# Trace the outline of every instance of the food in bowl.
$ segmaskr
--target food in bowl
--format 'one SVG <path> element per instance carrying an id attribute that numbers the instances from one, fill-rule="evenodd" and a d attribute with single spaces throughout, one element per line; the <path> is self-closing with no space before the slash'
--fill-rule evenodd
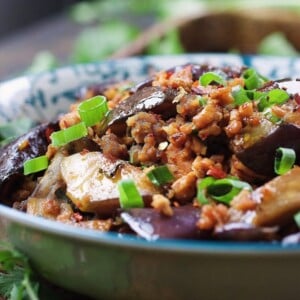
<path id="1" fill-rule="evenodd" d="M 300 130 L 298 82 L 290 80 L 270 81 L 251 68 L 219 68 L 207 65 L 188 64 L 155 73 L 151 78 L 139 84 L 128 82 L 108 82 L 83 88 L 67 114 L 59 116 L 58 120 L 38 126 L 1 149 L 0 155 L 4 158 L 0 163 L 1 198 L 4 203 L 31 215 L 40 216 L 76 226 L 103 231 L 113 231 L 125 234 L 136 234 L 149 240 L 161 238 L 281 242 L 291 240 L 298 242 L 298 212 L 300 208 L 299 194 Z"/>

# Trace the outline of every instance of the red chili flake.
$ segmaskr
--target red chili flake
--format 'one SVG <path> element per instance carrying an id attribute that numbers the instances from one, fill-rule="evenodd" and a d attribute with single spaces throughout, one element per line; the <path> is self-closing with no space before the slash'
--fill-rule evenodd
<path id="1" fill-rule="evenodd" d="M 207 172 L 207 175 L 211 176 L 217 179 L 222 179 L 226 177 L 227 175 L 223 170 L 217 167 L 211 166 Z"/>

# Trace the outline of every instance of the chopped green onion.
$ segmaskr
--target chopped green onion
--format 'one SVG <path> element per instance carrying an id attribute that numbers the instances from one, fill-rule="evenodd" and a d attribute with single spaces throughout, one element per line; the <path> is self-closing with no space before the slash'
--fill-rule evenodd
<path id="1" fill-rule="evenodd" d="M 254 95 L 254 101 L 255 99 L 258 103 L 258 110 L 261 112 L 268 107 L 269 107 L 268 94 L 265 92 L 255 92 Z"/>
<path id="2" fill-rule="evenodd" d="M 286 102 L 289 98 L 289 94 L 285 91 L 281 89 L 274 89 L 268 92 L 269 104 L 271 105 L 278 104 L 282 104 Z"/>
<path id="3" fill-rule="evenodd" d="M 227 203 L 228 204 L 235 196 L 239 194 L 241 190 L 245 189 L 252 190 L 252 187 L 248 183 L 241 181 L 237 179 L 229 178 L 220 179 L 216 179 L 212 177 L 207 177 L 203 179 L 198 183 L 197 198 L 201 204 L 205 204 L 209 203 L 208 196 L 218 201 Z"/>
<path id="4" fill-rule="evenodd" d="M 245 189 L 252 190 L 252 188 L 248 183 L 235 179 L 227 178 L 223 178 L 225 179 L 221 179 L 217 180 L 207 187 L 207 192 L 212 198 L 221 202 L 230 203 L 230 202 L 235 196 L 239 194 L 241 190 Z"/>
<path id="5" fill-rule="evenodd" d="M 299 228 L 300 228 L 300 212 L 296 213 L 294 216 L 294 220 Z"/>
<path id="6" fill-rule="evenodd" d="M 88 134 L 86 126 L 83 122 L 79 123 L 65 129 L 55 132 L 52 133 L 50 137 L 52 142 L 52 145 L 57 147 L 62 146 L 70 142 L 74 141 L 83 137 L 87 135 Z"/>
<path id="7" fill-rule="evenodd" d="M 199 103 L 201 106 L 205 106 L 207 103 L 207 99 L 203 97 L 200 97 L 199 95 L 198 100 L 199 98 Z"/>
<path id="8" fill-rule="evenodd" d="M 207 86 L 211 84 L 216 83 L 220 85 L 226 85 L 226 82 L 223 77 L 218 74 L 215 72 L 205 72 L 199 79 L 199 83 L 203 86 Z"/>
<path id="9" fill-rule="evenodd" d="M 164 166 L 159 166 L 151 170 L 146 174 L 147 176 L 151 181 L 153 183 L 158 186 L 164 185 L 164 184 L 168 183 L 174 179 L 174 177 L 166 165 L 162 165 Z"/>
<path id="10" fill-rule="evenodd" d="M 197 189 L 197 199 L 200 204 L 204 205 L 209 203 L 209 201 L 206 196 L 206 191 L 207 187 L 211 185 L 212 183 L 216 181 L 216 179 L 212 177 L 206 177 L 198 182 Z"/>
<path id="11" fill-rule="evenodd" d="M 266 79 L 264 78 L 256 72 L 256 70 L 250 68 L 243 72 L 243 75 L 242 75 L 245 81 L 245 86 L 247 90 L 250 90 L 260 88 L 266 81 Z"/>
<path id="12" fill-rule="evenodd" d="M 44 155 L 25 161 L 24 166 L 24 175 L 26 175 L 34 173 L 47 169 L 49 163 L 48 161 L 48 157 L 45 155 Z"/>
<path id="13" fill-rule="evenodd" d="M 121 208 L 127 209 L 130 208 L 142 208 L 144 207 L 144 203 L 142 198 L 133 180 L 129 179 L 124 179 L 118 183 L 118 187 L 120 199 L 120 204 Z"/>
<path id="14" fill-rule="evenodd" d="M 106 99 L 104 96 L 96 96 L 87 100 L 86 100 L 79 105 L 78 110 L 81 119 L 86 125 L 87 126 L 92 126 L 100 122 L 105 116 L 108 111 L 108 107 Z"/>
<path id="15" fill-rule="evenodd" d="M 292 168 L 295 163 L 296 159 L 296 154 L 294 150 L 294 149 L 281 147 L 276 150 L 274 167 L 275 173 L 279 175 L 285 174 L 287 172 Z"/>
<path id="16" fill-rule="evenodd" d="M 238 106 L 250 101 L 250 98 L 248 96 L 247 91 L 240 86 L 236 86 L 232 91 L 232 95 L 234 99 L 234 104 Z"/>
<path id="17" fill-rule="evenodd" d="M 270 108 L 268 108 L 263 111 L 263 115 L 270 121 L 274 124 L 278 124 L 282 122 L 282 119 L 279 117 L 278 117 L 272 113 L 272 109 Z"/>

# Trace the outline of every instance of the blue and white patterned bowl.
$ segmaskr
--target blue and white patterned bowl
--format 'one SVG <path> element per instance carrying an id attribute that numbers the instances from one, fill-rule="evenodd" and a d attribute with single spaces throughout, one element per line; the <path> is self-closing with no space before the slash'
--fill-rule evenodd
<path id="1" fill-rule="evenodd" d="M 28 256 L 39 273 L 52 282 L 70 290 L 98 299 L 195 299 L 295 299 L 300 292 L 298 277 L 300 266 L 300 246 L 288 247 L 269 243 L 237 243 L 163 240 L 148 242 L 138 238 L 77 228 L 25 214 L 7 207 L 0 205 L 2 231 L 14 245 Z M 65 67 L 54 71 L 15 79 L 0 84 L 0 124 L 24 116 L 29 116 L 35 120 L 51 120 L 58 114 L 67 110 L 79 87 L 92 83 L 115 79 L 130 79 L 138 81 L 144 79 L 151 68 L 162 69 L 190 62 L 211 64 L 219 66 L 235 66 L 246 65 L 254 67 L 263 75 L 270 78 L 300 77 L 300 59 L 290 58 L 226 55 L 200 54 L 192 55 L 142 57 Z"/>

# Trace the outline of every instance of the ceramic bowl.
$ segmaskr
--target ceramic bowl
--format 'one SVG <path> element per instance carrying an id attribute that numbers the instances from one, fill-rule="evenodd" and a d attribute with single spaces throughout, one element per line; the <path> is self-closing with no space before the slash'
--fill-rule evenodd
<path id="1" fill-rule="evenodd" d="M 28 256 L 34 267 L 40 274 L 53 283 L 62 287 L 96 299 L 213 299 L 296 299 L 300 293 L 298 278 L 300 267 L 300 246 L 285 246 L 269 243 L 237 243 L 175 240 L 161 240 L 150 242 L 128 235 L 121 235 L 77 228 L 22 213 L 0 204 L 1 227 L 2 232 L 14 245 Z M 0 85 L 0 122 L 4 122 L 28 115 L 35 120 L 49 120 L 62 111 L 66 111 L 79 87 L 90 83 L 115 79 L 127 79 L 140 80 L 146 77 L 149 70 L 165 68 L 190 62 L 201 63 L 208 63 L 220 66 L 227 65 L 233 66 L 246 65 L 254 67 L 265 76 L 272 78 L 300 77 L 300 58 L 259 57 L 227 55 L 200 54 L 202 55 L 189 55 L 129 58 L 121 60 L 108 61 L 85 65 L 71 66 L 29 77 L 23 77 L 5 82 Z"/>

